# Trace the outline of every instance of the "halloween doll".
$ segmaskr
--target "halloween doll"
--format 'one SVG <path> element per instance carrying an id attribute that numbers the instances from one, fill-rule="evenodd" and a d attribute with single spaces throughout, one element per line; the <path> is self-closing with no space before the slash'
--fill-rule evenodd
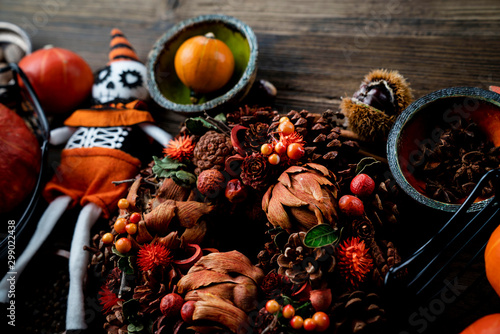
<path id="1" fill-rule="evenodd" d="M 51 143 L 56 145 L 67 142 L 61 156 L 61 163 L 53 178 L 44 188 L 44 196 L 50 203 L 40 220 L 33 236 L 21 257 L 16 261 L 17 277 L 28 263 L 50 233 L 58 220 L 67 209 L 78 205 L 82 207 L 77 220 L 71 244 L 69 266 L 70 282 L 66 326 L 68 330 L 86 328 L 83 288 L 88 261 L 88 253 L 82 249 L 90 241 L 90 229 L 99 217 L 109 218 L 116 207 L 119 199 L 124 196 L 128 188 L 127 184 L 113 185 L 112 181 L 134 178 L 140 170 L 143 147 L 149 143 L 148 135 L 166 147 L 172 136 L 153 124 L 153 118 L 145 109 L 144 100 L 149 96 L 146 87 L 146 67 L 141 63 L 132 47 L 119 29 L 112 29 L 108 65 L 96 73 L 92 96 L 96 103 L 91 109 L 77 110 L 64 122 L 65 126 L 51 131 Z M 0 285 L 0 293 L 2 301 L 7 301 L 8 283 L 5 276 Z"/>

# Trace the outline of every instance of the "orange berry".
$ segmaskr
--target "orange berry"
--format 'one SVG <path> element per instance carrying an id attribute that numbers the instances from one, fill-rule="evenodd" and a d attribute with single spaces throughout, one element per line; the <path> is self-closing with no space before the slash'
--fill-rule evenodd
<path id="1" fill-rule="evenodd" d="M 297 330 L 302 328 L 304 322 L 302 317 L 297 315 L 298 316 L 294 316 L 290 321 L 290 326 L 295 329 L 297 329 Z"/>
<path id="2" fill-rule="evenodd" d="M 287 150 L 287 149 L 286 145 L 282 142 L 278 142 L 275 146 L 274 148 L 275 152 L 281 155 L 282 154 L 284 154 Z"/>
<path id="3" fill-rule="evenodd" d="M 291 304 L 287 304 L 289 305 L 284 306 L 282 312 L 283 317 L 287 319 L 293 318 L 295 314 L 295 310 L 294 308 Z"/>
<path id="4" fill-rule="evenodd" d="M 137 224 L 132 223 L 125 225 L 126 231 L 127 233 L 131 235 L 135 234 L 137 231 Z"/>
<path id="5" fill-rule="evenodd" d="M 272 154 L 268 157 L 268 159 L 269 163 L 273 165 L 278 165 L 280 162 L 280 158 L 278 154 L 274 153 Z"/>
<path id="6" fill-rule="evenodd" d="M 118 205 L 119 209 L 125 210 L 129 207 L 129 203 L 127 199 L 125 198 L 123 198 L 118 201 Z"/>
<path id="7" fill-rule="evenodd" d="M 119 234 L 127 232 L 126 231 L 126 226 L 128 222 L 127 221 L 125 218 L 119 218 L 115 221 L 114 226 L 115 231 Z"/>
<path id="8" fill-rule="evenodd" d="M 265 307 L 268 312 L 272 314 L 273 314 L 279 311 L 280 307 L 279 303 L 276 300 L 272 299 L 267 302 Z"/>
<path id="9" fill-rule="evenodd" d="M 295 128 L 293 124 L 289 121 L 285 121 L 281 123 L 280 123 L 278 127 L 278 131 L 282 133 L 283 135 L 287 136 L 291 134 L 295 131 Z"/>
<path id="10" fill-rule="evenodd" d="M 128 238 L 122 237 L 115 242 L 115 247 L 117 251 L 123 254 L 124 254 L 128 253 L 131 249 L 132 248 L 132 244 L 130 240 Z"/>
<path id="11" fill-rule="evenodd" d="M 298 160 L 302 158 L 303 157 L 305 153 L 305 149 L 304 148 L 301 144 L 297 143 L 291 143 L 287 148 L 287 155 L 290 159 L 294 160 Z"/>
<path id="12" fill-rule="evenodd" d="M 270 155 L 273 151 L 273 146 L 270 144 L 263 144 L 261 147 L 261 152 L 262 154 L 268 156 L 266 155 Z"/>
<path id="13" fill-rule="evenodd" d="M 280 124 L 284 122 L 290 122 L 289 118 L 285 116 L 283 117 L 281 117 L 279 121 Z"/>
<path id="14" fill-rule="evenodd" d="M 312 318 L 316 324 L 316 331 L 321 332 L 322 332 L 329 328 L 330 322 L 329 316 L 326 313 L 322 312 L 316 312 L 313 316 Z"/>
<path id="15" fill-rule="evenodd" d="M 304 320 L 303 326 L 306 331 L 313 331 L 315 330 L 317 325 L 316 325 L 315 321 L 311 318 L 308 318 Z"/>
<path id="16" fill-rule="evenodd" d="M 104 244 L 111 244 L 113 242 L 114 238 L 113 234 L 108 232 L 103 235 L 101 239 Z"/>

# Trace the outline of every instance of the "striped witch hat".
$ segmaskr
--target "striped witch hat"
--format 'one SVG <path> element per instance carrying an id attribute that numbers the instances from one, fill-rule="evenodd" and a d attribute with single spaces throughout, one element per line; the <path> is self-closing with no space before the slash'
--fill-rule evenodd
<path id="1" fill-rule="evenodd" d="M 114 28 L 111 32 L 111 36 L 109 56 L 109 63 L 114 61 L 125 60 L 129 60 L 140 61 L 136 53 L 130 43 L 124 35 L 120 29 Z"/>

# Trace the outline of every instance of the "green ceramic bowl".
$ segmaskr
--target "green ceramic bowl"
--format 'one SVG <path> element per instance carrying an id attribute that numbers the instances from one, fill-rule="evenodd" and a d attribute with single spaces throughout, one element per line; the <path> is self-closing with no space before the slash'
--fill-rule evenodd
<path id="1" fill-rule="evenodd" d="M 233 17 L 221 15 L 204 15 L 181 22 L 170 29 L 156 42 L 149 55 L 147 64 L 148 74 L 148 88 L 153 99 L 163 108 L 184 114 L 193 114 L 212 110 L 227 104 L 235 104 L 242 100 L 250 89 L 256 77 L 258 50 L 256 36 L 250 27 Z M 228 83 L 222 88 L 215 92 L 201 96 L 197 104 L 192 104 L 190 98 L 191 94 L 190 89 L 181 82 L 175 71 L 174 62 L 175 54 L 183 42 L 196 35 L 204 35 L 209 32 L 214 33 L 217 39 L 223 41 L 232 51 L 235 61 L 235 67 L 233 75 Z"/>
<path id="2" fill-rule="evenodd" d="M 498 129 L 492 124 L 498 124 L 500 117 L 500 94 L 478 88 L 466 87 L 456 87 L 436 91 L 415 101 L 399 116 L 389 134 L 387 146 L 387 151 L 389 166 L 394 177 L 399 186 L 411 197 L 418 202 L 432 208 L 448 212 L 456 212 L 461 204 L 450 204 L 434 200 L 425 195 L 424 187 L 425 183 L 414 175 L 411 161 L 417 161 L 422 154 L 419 144 L 426 143 L 434 144 L 439 136 L 433 134 L 433 130 L 437 124 L 453 124 L 459 116 L 472 120 L 477 123 L 486 135 L 496 146 L 500 146 L 500 139 L 498 135 Z M 478 211 L 491 201 L 491 198 L 478 201 L 471 206 L 470 211 Z"/>

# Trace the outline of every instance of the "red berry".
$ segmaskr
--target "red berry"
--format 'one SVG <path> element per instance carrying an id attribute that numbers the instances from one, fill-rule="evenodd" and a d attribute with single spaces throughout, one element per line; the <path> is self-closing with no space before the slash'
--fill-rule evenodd
<path id="1" fill-rule="evenodd" d="M 362 201 L 358 198 L 354 196 L 350 195 L 345 195 L 340 198 L 339 203 L 339 207 L 342 212 L 347 215 L 352 216 L 360 216 L 364 214 L 364 206 Z"/>
<path id="2" fill-rule="evenodd" d="M 297 330 L 302 328 L 304 322 L 302 317 L 297 315 L 298 316 L 294 316 L 290 321 L 290 326 L 295 329 L 297 329 Z"/>
<path id="3" fill-rule="evenodd" d="M 261 152 L 262 154 L 268 156 L 266 155 L 270 155 L 273 151 L 273 146 L 270 144 L 263 144 L 261 147 Z"/>
<path id="4" fill-rule="evenodd" d="M 290 304 L 289 304 L 285 306 L 284 305 L 282 312 L 284 318 L 289 319 L 295 316 L 295 311 L 294 307 Z"/>
<path id="5" fill-rule="evenodd" d="M 273 314 L 279 311 L 280 307 L 279 303 L 276 300 L 272 299 L 273 300 L 269 300 L 266 304 L 266 309 L 269 313 Z"/>
<path id="6" fill-rule="evenodd" d="M 129 218 L 130 222 L 136 224 L 142 219 L 141 214 L 137 212 L 135 212 L 131 214 Z"/>
<path id="7" fill-rule="evenodd" d="M 127 232 L 126 231 L 127 220 L 124 218 L 119 218 L 115 221 L 114 226 L 115 231 L 119 234 Z"/>
<path id="8" fill-rule="evenodd" d="M 125 210 L 126 209 L 129 207 L 129 203 L 127 199 L 125 198 L 123 198 L 118 201 L 118 205 L 119 209 Z"/>
<path id="9" fill-rule="evenodd" d="M 274 149 L 276 153 L 280 154 L 280 155 L 285 153 L 287 151 L 287 147 L 283 142 L 279 142 L 275 145 Z"/>
<path id="10" fill-rule="evenodd" d="M 330 322 L 329 316 L 326 313 L 322 312 L 316 312 L 313 316 L 312 318 L 316 324 L 316 331 L 321 332 L 322 332 L 329 328 Z"/>
<path id="11" fill-rule="evenodd" d="M 162 298 L 160 305 L 160 310 L 162 314 L 170 318 L 175 317 L 179 315 L 183 306 L 184 301 L 182 297 L 179 295 L 175 293 L 171 293 L 166 295 Z"/>
<path id="12" fill-rule="evenodd" d="M 181 309 L 181 316 L 183 320 L 187 323 L 191 323 L 193 320 L 193 315 L 195 310 L 196 302 L 192 300 L 190 301 L 185 302 Z"/>
<path id="13" fill-rule="evenodd" d="M 297 143 L 291 143 L 287 148 L 287 155 L 290 159 L 294 160 L 298 160 L 302 158 L 303 157 L 305 153 L 305 149 L 304 148 L 301 144 Z"/>
<path id="14" fill-rule="evenodd" d="M 225 195 L 228 200 L 232 203 L 239 203 L 244 202 L 248 195 L 248 192 L 246 186 L 238 179 L 234 179 L 229 181 L 228 182 L 225 191 Z"/>
<path id="15" fill-rule="evenodd" d="M 375 188 L 375 183 L 373 179 L 369 176 L 366 174 L 360 174 L 353 178 L 351 182 L 350 187 L 351 192 L 355 195 L 362 197 L 366 197 L 372 194 Z"/>
<path id="16" fill-rule="evenodd" d="M 275 154 L 271 154 L 268 158 L 269 163 L 273 165 L 278 165 L 280 162 L 280 158 L 278 154 L 274 153 Z"/>
<path id="17" fill-rule="evenodd" d="M 123 237 L 123 238 L 118 239 L 115 244 L 115 247 L 117 251 L 123 254 L 124 254 L 128 253 L 131 249 L 132 245 L 130 240 L 127 238 Z"/>
<path id="18" fill-rule="evenodd" d="M 315 330 L 317 325 L 316 325 L 315 321 L 311 318 L 308 318 L 304 320 L 303 326 L 306 331 L 313 331 Z"/>
<path id="19" fill-rule="evenodd" d="M 102 242 L 105 244 L 111 244 L 113 242 L 114 238 L 113 234 L 111 233 L 105 233 L 102 237 Z"/>

